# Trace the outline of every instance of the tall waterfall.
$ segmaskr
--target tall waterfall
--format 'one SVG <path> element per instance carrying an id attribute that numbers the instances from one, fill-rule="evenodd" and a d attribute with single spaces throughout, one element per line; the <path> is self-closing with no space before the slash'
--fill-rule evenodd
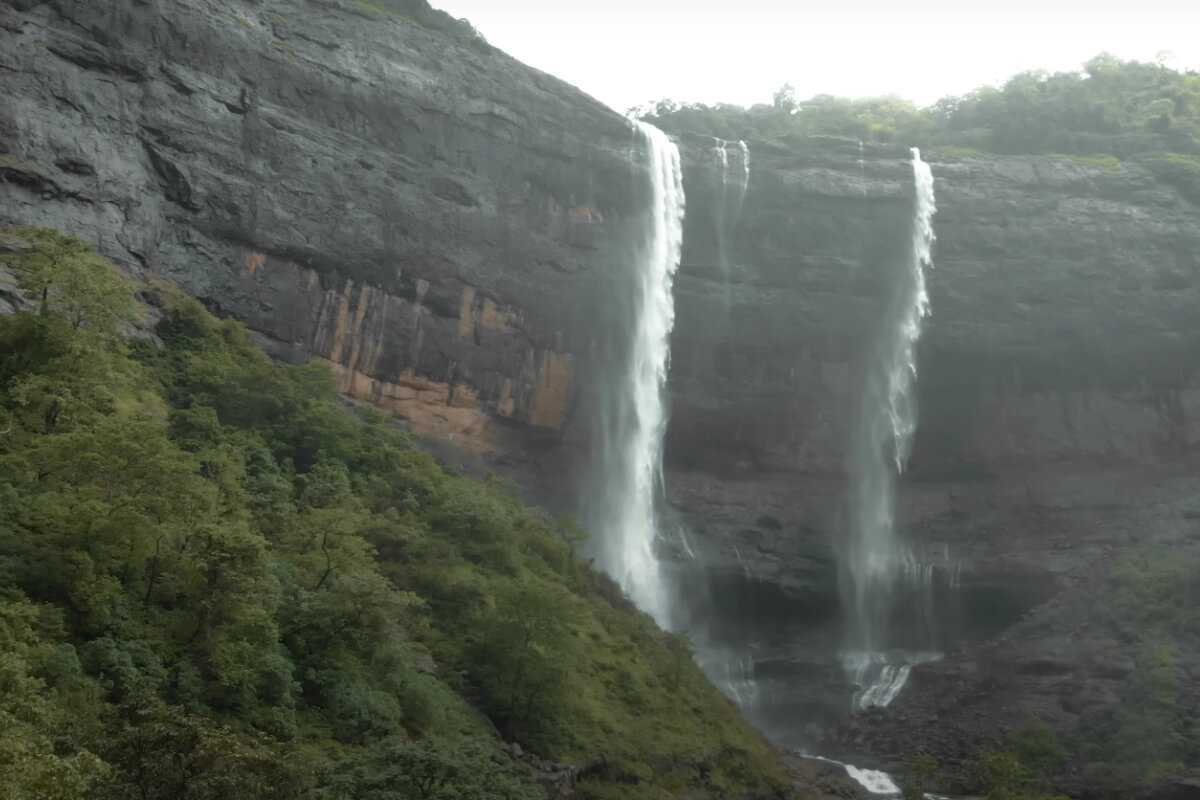
<path id="1" fill-rule="evenodd" d="M 868 365 L 852 428 L 851 459 L 850 534 L 843 564 L 850 618 L 843 664 L 858 688 L 854 706 L 885 705 L 899 693 L 913 665 L 934 658 L 930 631 L 932 568 L 923 564 L 895 531 L 895 479 L 905 468 L 918 418 L 914 393 L 917 375 L 915 349 L 929 306 L 924 270 L 932 266 L 934 188 L 931 170 L 915 148 L 911 150 L 915 190 L 910 249 L 902 269 L 896 271 L 882 319 L 882 326 Z"/>
<path id="2" fill-rule="evenodd" d="M 718 168 L 714 207 L 714 231 L 720 263 L 726 281 L 726 316 L 729 310 L 729 249 L 728 240 L 735 232 L 749 184 L 750 172 L 750 153 L 745 141 L 732 142 L 716 138 L 716 152 Z M 730 146 L 736 144 L 736 153 L 730 153 Z"/>
<path id="3" fill-rule="evenodd" d="M 721 320 L 711 319 L 710 324 L 730 324 L 733 295 L 730 253 L 749 185 L 750 175 L 750 153 L 747 143 L 741 140 L 734 142 L 714 137 L 716 164 L 712 209 L 712 231 L 715 239 L 717 260 L 724 280 L 723 315 Z M 761 694 L 755 675 L 755 661 L 751 642 L 719 642 L 714 637 L 708 621 L 702 618 L 688 619 L 689 631 L 693 638 L 697 662 L 709 679 L 751 719 L 755 717 Z M 735 546 L 734 551 L 740 562 L 742 557 Z M 748 578 L 750 572 L 743 566 Z"/>
<path id="4" fill-rule="evenodd" d="M 669 367 L 670 337 L 674 322 L 673 279 L 681 257 L 684 204 L 680 151 L 660 129 L 637 121 L 646 156 L 651 186 L 650 220 L 639 248 L 637 268 L 633 273 L 629 350 L 622 354 L 623 370 L 615 387 L 622 412 L 615 415 L 605 431 L 603 447 L 612 462 L 605 471 L 604 507 L 599 519 L 592 521 L 593 532 L 601 539 L 602 565 L 621 585 L 634 602 L 664 626 L 668 624 L 671 603 L 655 551 L 662 481 L 661 460 L 666 421 L 664 392 Z"/>
<path id="5" fill-rule="evenodd" d="M 730 265 L 730 240 L 734 237 L 749 183 L 750 173 L 750 151 L 745 141 L 733 142 L 714 137 L 717 163 L 715 191 L 713 197 L 712 218 L 718 264 L 721 270 L 723 279 L 723 314 L 721 322 L 726 325 L 730 324 L 733 301 L 733 284 Z"/>
<path id="6" fill-rule="evenodd" d="M 750 172 L 750 156 L 748 146 L 744 140 L 736 141 L 737 151 L 732 159 L 729 149 L 732 142 L 717 138 L 716 144 L 720 183 L 717 206 L 718 226 L 722 225 L 729 195 L 733 195 L 733 214 L 732 225 L 737 222 L 748 187 Z"/>

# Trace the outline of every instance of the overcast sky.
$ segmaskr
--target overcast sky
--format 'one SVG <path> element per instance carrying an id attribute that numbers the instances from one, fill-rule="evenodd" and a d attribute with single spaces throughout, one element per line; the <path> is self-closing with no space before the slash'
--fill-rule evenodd
<path id="1" fill-rule="evenodd" d="M 1160 51 L 1172 52 L 1171 66 L 1200 68 L 1200 0 L 986 0 L 819 0 L 432 0 L 434 5 L 472 22 L 492 44 L 526 63 L 567 80 L 619 110 L 665 97 L 688 102 L 770 103 L 772 92 L 789 80 L 800 99 L 823 93 L 855 97 L 895 93 L 925 106 L 948 94 L 960 94 L 1026 69 L 1072 70 L 1100 51 L 1138 60 L 1153 60 Z"/>

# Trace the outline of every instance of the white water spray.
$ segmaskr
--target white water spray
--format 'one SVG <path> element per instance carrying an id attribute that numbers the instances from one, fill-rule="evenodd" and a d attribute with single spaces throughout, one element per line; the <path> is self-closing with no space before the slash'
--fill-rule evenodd
<path id="1" fill-rule="evenodd" d="M 673 278 L 680 262 L 684 206 L 681 161 L 678 149 L 661 130 L 640 121 L 636 124 L 645 142 L 651 186 L 650 221 L 640 252 L 635 278 L 632 344 L 621 387 L 631 411 L 611 434 L 610 447 L 617 461 L 605 493 L 610 505 L 601 524 L 606 568 L 639 607 L 650 614 L 666 627 L 671 606 L 654 547 L 658 530 L 657 509 L 662 483 L 661 462 L 666 420 L 664 395 L 669 363 L 669 338 L 674 323 Z"/>
<path id="2" fill-rule="evenodd" d="M 914 392 L 917 374 L 914 350 L 930 307 L 923 270 L 932 266 L 934 195 L 932 174 L 916 148 L 912 149 L 912 165 L 916 191 L 910 249 L 903 270 L 898 273 L 884 315 L 884 324 L 867 370 L 853 427 L 849 541 L 845 561 L 851 613 L 847 650 L 842 661 L 850 678 L 861 688 L 855 695 L 855 708 L 887 704 L 900 692 L 912 666 L 935 656 L 917 649 L 889 650 L 898 587 L 913 588 L 916 601 L 915 629 L 928 627 L 932 570 L 917 560 L 895 531 L 894 483 L 909 455 L 917 420 Z"/>

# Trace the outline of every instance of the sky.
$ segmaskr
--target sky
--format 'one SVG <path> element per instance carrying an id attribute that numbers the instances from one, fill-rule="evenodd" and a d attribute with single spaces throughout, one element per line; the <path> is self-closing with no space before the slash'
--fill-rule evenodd
<path id="1" fill-rule="evenodd" d="M 432 4 L 469 21 L 494 45 L 526 63 L 568 81 L 620 111 L 664 97 L 686 102 L 751 104 L 770 101 L 775 90 L 790 81 L 799 100 L 821 93 L 855 97 L 895 94 L 923 105 L 988 84 L 997 85 L 1014 73 L 1028 69 L 1073 70 L 1104 50 L 1122 58 L 1153 61 L 1165 51 L 1167 64 L 1179 68 L 1200 69 L 1200 0 L 910 0 L 487 0 L 432 0 Z"/>

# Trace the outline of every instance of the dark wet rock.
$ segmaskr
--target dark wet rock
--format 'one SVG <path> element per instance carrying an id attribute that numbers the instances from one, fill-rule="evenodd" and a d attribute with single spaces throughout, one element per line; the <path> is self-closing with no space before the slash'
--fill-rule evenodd
<path id="1" fill-rule="evenodd" d="M 1061 592 L 997 635 L 947 654 L 943 660 L 914 668 L 908 686 L 888 708 L 863 712 L 823 732 L 819 750 L 834 755 L 851 753 L 862 762 L 886 769 L 898 768 L 906 754 L 929 753 L 937 759 L 948 782 L 940 789 L 950 792 L 973 792 L 972 769 L 980 750 L 1006 748 L 1035 720 L 1048 725 L 1068 755 L 1053 775 L 1057 790 L 1072 797 L 1099 797 L 1116 790 L 1132 797 L 1169 797 L 1188 788 L 1170 780 L 1130 780 L 1104 754 L 1108 737 L 1123 724 L 1120 717 L 1140 714 L 1146 701 L 1140 689 L 1164 646 L 1170 646 L 1172 690 L 1182 719 L 1193 719 L 1200 706 L 1200 644 L 1187 632 L 1166 632 L 1155 618 L 1135 626 L 1114 611 L 1110 573 L 1115 564 L 1138 553 L 1168 554 L 1184 563 L 1197 564 L 1196 523 L 1178 513 L 1178 499 L 1185 496 L 1190 478 L 1160 479 L 1154 492 L 1136 486 L 1146 504 L 1138 509 L 1122 508 L 1090 521 L 1098 528 L 1094 536 L 1110 538 L 1121 529 L 1134 535 L 1123 546 L 1083 561 Z M 1167 735 L 1157 723 L 1140 729 L 1143 736 L 1155 737 Z"/>
<path id="2" fill-rule="evenodd" d="M 0 3 L 0 221 L 49 226 L 83 237 L 132 273 L 166 273 L 220 314 L 243 319 L 279 352 L 331 362 L 348 397 L 377 404 L 411 421 L 418 431 L 470 453 L 535 462 L 524 454 L 585 431 L 587 363 L 603 286 L 629 264 L 630 219 L 636 220 L 647 199 L 644 166 L 630 155 L 637 143 L 629 121 L 566 84 L 523 66 L 464 31 L 427 29 L 402 18 L 384 17 L 348 0 L 215 0 L 202 4 L 176 0 L 62 1 L 50 3 Z"/>
<path id="3" fill-rule="evenodd" d="M 932 150 L 923 155 L 932 166 L 937 196 L 935 267 L 928 275 L 932 309 L 918 352 L 920 422 L 908 471 L 899 488 L 898 526 L 935 570 L 942 643 L 962 651 L 985 642 L 1119 554 L 1150 545 L 1178 546 L 1182 518 L 1146 517 L 1146 506 L 1187 499 L 1200 411 L 1196 377 L 1200 359 L 1200 291 L 1191 279 L 1200 247 L 1200 208 L 1139 166 L 1057 156 L 1025 158 L 970 156 Z M 822 693 L 809 665 L 837 663 L 837 543 L 845 534 L 845 470 L 851 408 L 887 270 L 899 268 L 908 254 L 912 195 L 907 149 L 817 138 L 774 150 L 750 141 L 752 175 L 738 216 L 723 186 L 717 143 L 697 136 L 684 141 L 688 206 L 673 352 L 671 427 L 668 432 L 667 498 L 693 536 L 690 546 L 717 586 L 771 584 L 792 600 L 792 630 L 775 615 L 730 610 L 722 644 L 755 643 L 761 673 L 791 663 L 791 693 L 775 694 L 775 704 L 796 707 L 815 695 L 848 712 L 850 696 Z M 1026 660 L 1005 666 L 1042 680 L 1069 667 L 1031 653 Z M 808 705 L 806 721 L 829 719 Z"/>
<path id="4" fill-rule="evenodd" d="M 792 754 L 785 754 L 784 761 L 789 771 L 795 778 L 807 797 L 813 800 L 864 800 L 873 796 L 856 781 L 850 778 L 842 766 L 828 762 Z"/>

